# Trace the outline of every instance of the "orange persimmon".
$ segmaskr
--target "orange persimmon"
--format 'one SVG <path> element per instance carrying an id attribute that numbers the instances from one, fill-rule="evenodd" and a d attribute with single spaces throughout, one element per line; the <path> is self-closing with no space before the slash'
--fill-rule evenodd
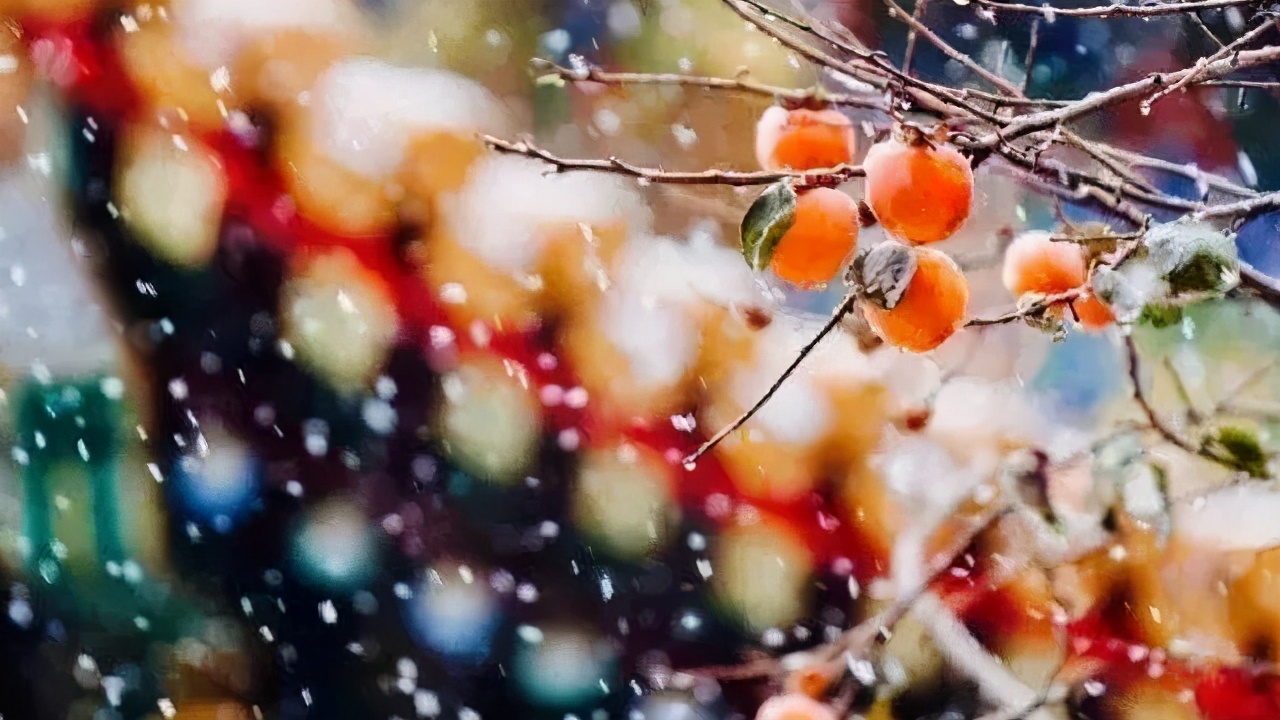
<path id="1" fill-rule="evenodd" d="M 879 222 L 889 234 L 918 244 L 941 241 L 955 233 L 968 218 L 972 204 L 974 183 L 968 160 L 953 147 L 929 140 L 916 129 L 900 129 L 893 137 L 872 146 L 864 160 L 866 201 Z"/>
<path id="2" fill-rule="evenodd" d="M 761 167 L 770 170 L 790 169 L 797 170 L 809 170 L 834 167 L 852 161 L 856 145 L 856 137 L 851 121 L 838 111 L 797 109 L 789 111 L 779 106 L 772 106 L 762 114 L 756 128 L 756 155 Z"/>
<path id="3" fill-rule="evenodd" d="M 857 242 L 859 228 L 857 204 L 853 199 L 838 190 L 827 188 L 814 188 L 800 193 L 796 201 L 795 218 L 792 225 L 779 241 L 771 261 L 772 270 L 781 278 L 797 285 L 809 285 L 827 282 L 837 275 L 845 265 Z"/>
<path id="4" fill-rule="evenodd" d="M 915 269 L 899 299 L 891 309 L 886 309 L 873 302 L 863 303 L 864 315 L 872 330 L 886 343 L 911 352 L 921 353 L 933 350 L 947 340 L 964 321 L 969 298 L 968 283 L 958 265 L 945 253 L 929 248 L 910 248 L 915 255 Z"/>

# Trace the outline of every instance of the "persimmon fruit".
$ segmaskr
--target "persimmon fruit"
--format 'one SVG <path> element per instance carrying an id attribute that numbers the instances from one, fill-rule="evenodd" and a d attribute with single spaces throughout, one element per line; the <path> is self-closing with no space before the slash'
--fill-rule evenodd
<path id="1" fill-rule="evenodd" d="M 769 170 L 791 169 L 800 171 L 829 168 L 851 162 L 856 148 L 856 135 L 851 121 L 839 112 L 831 109 L 821 110 L 798 109 L 789 111 L 779 106 L 772 106 L 764 112 L 757 124 L 756 137 L 756 156 L 762 168 Z"/>
<path id="2" fill-rule="evenodd" d="M 800 192 L 796 200 L 795 217 L 791 226 L 779 241 L 771 261 L 771 267 L 777 276 L 794 284 L 804 286 L 828 282 L 839 273 L 846 264 L 857 243 L 859 228 L 857 203 L 846 194 L 834 189 L 819 187 Z"/>
<path id="3" fill-rule="evenodd" d="M 968 283 L 960 268 L 947 254 L 932 248 L 915 247 L 906 249 L 914 255 L 915 268 L 895 304 L 890 309 L 873 302 L 863 302 L 863 313 L 871 329 L 886 343 L 910 352 L 923 353 L 935 349 L 948 339 L 962 324 L 966 315 L 969 297 Z"/>
<path id="4" fill-rule="evenodd" d="M 888 234 L 916 244 L 926 244 L 947 239 L 961 227 L 969 216 L 973 197 L 974 180 L 968 160 L 954 147 L 926 138 L 919 129 L 899 127 L 894 136 L 872 146 L 863 162 L 866 201 L 878 221 Z"/>

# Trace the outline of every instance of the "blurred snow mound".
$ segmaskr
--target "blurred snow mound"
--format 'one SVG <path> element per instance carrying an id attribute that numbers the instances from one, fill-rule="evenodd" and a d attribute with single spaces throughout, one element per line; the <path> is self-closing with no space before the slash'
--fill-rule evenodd
<path id="1" fill-rule="evenodd" d="M 374 58 L 358 57 L 336 63 L 322 74 L 312 91 L 311 103 L 314 110 L 312 129 L 313 143 L 335 161 L 356 173 L 375 179 L 389 178 L 400 166 L 407 146 L 415 133 L 434 131 L 458 132 L 469 136 L 477 132 L 501 133 L 506 127 L 506 111 L 492 94 L 480 84 L 463 76 L 441 69 L 398 67 Z M 489 208 L 491 212 L 497 207 L 491 202 Z"/>
<path id="2" fill-rule="evenodd" d="M 360 24 L 361 18 L 357 9 L 345 0 L 200 0 L 177 0 L 172 11 L 181 45 L 193 60 L 212 71 L 232 63 L 239 52 L 253 40 L 280 30 L 296 28 L 343 33 L 349 33 Z"/>
<path id="3" fill-rule="evenodd" d="M 515 274 L 532 271 L 547 239 L 542 230 L 553 224 L 571 222 L 600 226 L 623 221 L 632 235 L 646 232 L 651 222 L 649 209 L 631 184 L 621 179 L 593 173 L 548 174 L 548 165 L 521 157 L 496 155 L 482 158 L 472 170 L 466 185 L 457 192 L 442 197 L 441 212 L 452 237 L 495 269 Z"/>

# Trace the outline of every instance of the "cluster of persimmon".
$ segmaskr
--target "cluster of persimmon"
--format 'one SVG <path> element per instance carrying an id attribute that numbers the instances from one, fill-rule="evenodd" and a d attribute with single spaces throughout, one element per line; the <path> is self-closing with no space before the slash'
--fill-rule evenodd
<path id="1" fill-rule="evenodd" d="M 851 196 L 832 187 L 784 187 L 792 202 L 770 201 L 768 211 L 750 213 L 744 223 L 744 251 L 755 268 L 770 267 L 779 278 L 805 288 L 831 281 L 853 258 L 866 209 L 896 243 L 880 253 L 880 259 L 855 273 L 855 284 L 878 286 L 876 291 L 862 293 L 861 310 L 872 330 L 887 344 L 916 353 L 931 351 L 947 340 L 965 321 L 970 292 L 963 272 L 950 256 L 927 245 L 950 238 L 969 218 L 974 192 L 973 172 L 965 156 L 947 143 L 943 132 L 928 132 L 914 124 L 899 124 L 889 137 L 870 146 L 863 159 L 865 210 Z M 855 130 L 849 119 L 836 110 L 785 109 L 775 105 L 764 112 L 756 127 L 756 158 L 765 170 L 802 172 L 834 169 L 853 163 L 857 147 Z M 1047 234 L 1029 232 L 1012 245 L 1005 259 L 1005 286 L 1020 300 L 1029 294 L 1056 295 L 1079 289 L 1079 294 L 1059 304 L 1070 305 L 1071 316 L 1087 329 L 1097 329 L 1111 323 L 1111 312 L 1085 289 L 1089 273 L 1086 253 L 1076 244 L 1051 241 Z M 1067 315 L 1063 307 L 1051 307 L 1046 314 L 1060 320 Z M 884 284 L 890 277 L 900 286 L 891 288 Z M 749 230 L 748 221 L 765 227 Z M 891 274 L 872 278 L 867 272 Z M 756 236 L 747 248 L 749 232 Z"/>

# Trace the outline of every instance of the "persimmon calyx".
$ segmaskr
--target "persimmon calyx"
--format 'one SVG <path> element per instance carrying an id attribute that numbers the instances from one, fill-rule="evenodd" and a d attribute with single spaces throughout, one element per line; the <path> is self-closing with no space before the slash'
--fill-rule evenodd
<path id="1" fill-rule="evenodd" d="M 741 226 L 742 252 L 749 266 L 758 272 L 768 268 L 779 242 L 794 223 L 796 214 L 797 196 L 792 179 L 786 179 L 769 186 L 757 198 L 744 215 Z"/>
<path id="2" fill-rule="evenodd" d="M 916 272 L 917 261 L 912 249 L 888 240 L 858 254 L 853 261 L 850 274 L 845 278 L 854 288 L 861 299 L 885 310 L 892 310 L 901 299 Z"/>

